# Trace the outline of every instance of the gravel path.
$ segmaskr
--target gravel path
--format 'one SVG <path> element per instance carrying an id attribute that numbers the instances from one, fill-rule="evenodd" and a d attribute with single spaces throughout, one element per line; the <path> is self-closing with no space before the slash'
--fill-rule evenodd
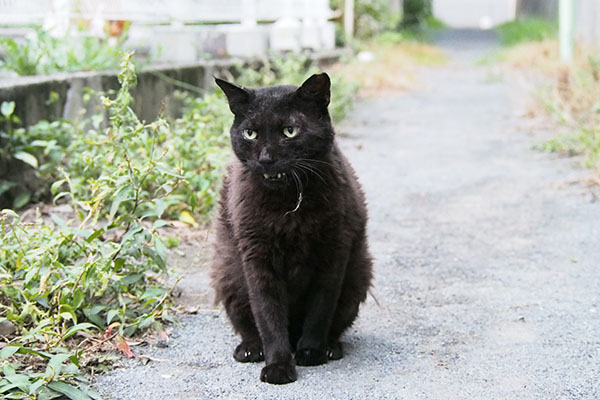
<path id="1" fill-rule="evenodd" d="M 445 34 L 439 42 L 453 59 L 446 66 L 422 70 L 423 88 L 402 96 L 365 100 L 338 130 L 345 134 L 341 142 L 361 178 L 370 206 L 370 244 L 376 259 L 374 297 L 367 301 L 355 326 L 345 336 L 346 358 L 320 367 L 300 368 L 297 383 L 278 387 L 258 382 L 261 365 L 236 363 L 230 355 L 238 340 L 232 333 L 223 311 L 208 309 L 183 319 L 183 325 L 173 333 L 169 348 L 139 348 L 134 351 L 151 355 L 155 359 L 144 366 L 136 362 L 98 378 L 95 386 L 108 398 L 123 399 L 490 399 L 599 399 L 600 391 L 600 205 L 589 191 L 573 181 L 586 174 L 575 167 L 575 161 L 533 151 L 531 147 L 539 140 L 519 115 L 518 90 L 490 75 L 488 68 L 473 64 L 493 42 L 491 36 L 471 36 L 456 32 Z"/>

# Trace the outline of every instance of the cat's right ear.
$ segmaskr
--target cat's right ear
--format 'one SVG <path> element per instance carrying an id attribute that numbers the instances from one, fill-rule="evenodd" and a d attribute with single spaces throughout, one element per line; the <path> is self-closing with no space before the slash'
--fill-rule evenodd
<path id="1" fill-rule="evenodd" d="M 240 114 L 245 107 L 250 101 L 252 97 L 252 93 L 246 89 L 221 79 L 215 77 L 215 81 L 217 85 L 221 88 L 227 97 L 230 109 L 234 114 Z"/>

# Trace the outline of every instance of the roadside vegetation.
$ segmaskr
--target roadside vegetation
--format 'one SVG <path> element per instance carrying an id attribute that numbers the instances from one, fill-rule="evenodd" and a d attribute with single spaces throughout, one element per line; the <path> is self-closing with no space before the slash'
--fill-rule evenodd
<path id="1" fill-rule="evenodd" d="M 543 107 L 544 112 L 553 117 L 559 127 L 559 133 L 539 147 L 544 150 L 569 155 L 575 155 L 582 156 L 583 164 L 594 171 L 595 182 L 600 185 L 600 58 L 597 54 L 591 53 L 586 56 L 581 52 L 577 61 L 571 68 L 565 67 L 559 68 L 554 75 L 552 84 L 541 89 L 537 96 Z"/>
<path id="2" fill-rule="evenodd" d="M 73 399 L 86 399 L 99 397 L 82 380 L 80 371 L 102 369 L 111 359 L 102 350 L 113 347 L 129 356 L 133 356 L 126 339 L 141 330 L 152 328 L 163 333 L 163 323 L 174 320 L 168 311 L 170 290 L 161 283 L 161 275 L 166 274 L 166 245 L 158 230 L 169 222 L 161 219 L 176 187 L 182 184 L 183 177 L 166 164 L 164 151 L 159 148 L 160 140 L 169 131 L 166 121 L 159 119 L 149 124 L 142 123 L 129 108 L 132 100 L 129 90 L 135 85 L 135 72 L 129 55 L 124 59 L 119 77 L 121 88 L 114 98 L 104 97 L 104 104 L 110 117 L 107 128 L 87 131 L 92 135 L 79 142 L 76 136 L 71 139 L 81 152 L 72 154 L 69 162 L 85 164 L 99 170 L 89 171 L 56 167 L 62 176 L 51 185 L 57 199 L 63 199 L 71 204 L 73 212 L 66 220 L 57 215 L 52 215 L 52 221 L 43 220 L 40 214 L 34 221 L 22 221 L 17 212 L 7 209 L 0 212 L 0 322 L 6 342 L 0 352 L 3 376 L 0 380 L 0 394 L 5 398 L 51 399 L 63 395 Z M 21 158 L 34 165 L 35 156 Z M 5 117 L 10 118 L 10 108 L 5 107 Z M 102 153 L 102 161 L 92 158 Z M 82 176 L 89 177 L 84 184 Z"/>
<path id="3" fill-rule="evenodd" d="M 559 62 L 558 51 L 557 31 L 558 29 L 557 25 L 547 21 L 536 19 L 527 18 L 507 22 L 495 27 L 502 46 L 499 50 L 492 51 L 489 55 L 478 61 L 479 64 L 486 65 L 490 65 L 500 63 L 508 64 L 516 68 L 529 68 L 541 63 L 540 56 L 547 61 L 552 59 L 556 55 L 556 61 Z M 541 68 L 545 67 L 541 64 Z"/>
<path id="4" fill-rule="evenodd" d="M 498 29 L 501 39 L 506 48 L 492 56 L 502 64 L 527 76 L 530 83 L 535 106 L 529 111 L 535 115 L 541 115 L 551 119 L 555 125 L 558 133 L 552 138 L 539 146 L 540 150 L 555 152 L 571 156 L 581 156 L 583 165 L 594 170 L 595 180 L 600 183 L 600 126 L 600 55 L 595 51 L 580 46 L 576 48 L 574 60 L 571 65 L 566 65 L 560 60 L 559 45 L 556 35 L 557 27 L 549 22 L 534 20 L 524 20 L 501 25 Z"/>
<path id="5" fill-rule="evenodd" d="M 501 43 L 505 46 L 514 46 L 522 43 L 543 41 L 549 39 L 555 38 L 557 33 L 557 25 L 545 20 L 537 19 L 519 19 L 504 23 L 496 27 Z"/>

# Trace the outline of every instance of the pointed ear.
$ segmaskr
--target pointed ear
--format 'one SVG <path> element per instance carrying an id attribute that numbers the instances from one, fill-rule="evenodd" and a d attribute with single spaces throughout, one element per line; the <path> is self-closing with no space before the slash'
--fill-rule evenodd
<path id="1" fill-rule="evenodd" d="M 226 81 L 215 77 L 215 82 L 222 90 L 225 94 L 228 100 L 229 106 L 232 113 L 237 114 L 241 112 L 245 106 L 249 103 L 252 98 L 253 94 L 249 90 Z"/>
<path id="2" fill-rule="evenodd" d="M 330 101 L 330 87 L 331 85 L 329 76 L 325 73 L 318 74 L 314 74 L 305 81 L 297 91 L 298 94 L 304 99 L 315 102 L 321 106 L 327 107 Z"/>

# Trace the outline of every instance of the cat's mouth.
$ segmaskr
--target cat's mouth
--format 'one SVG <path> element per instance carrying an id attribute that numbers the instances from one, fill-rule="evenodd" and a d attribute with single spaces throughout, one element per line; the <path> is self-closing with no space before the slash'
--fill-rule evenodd
<path id="1" fill-rule="evenodd" d="M 263 177 L 265 180 L 272 181 L 282 180 L 285 179 L 286 175 L 286 173 L 284 172 L 282 173 L 271 174 L 265 173 L 264 172 Z"/>
<path id="2" fill-rule="evenodd" d="M 263 176 L 263 181 L 269 186 L 278 186 L 282 183 L 286 181 L 286 173 L 284 172 L 279 172 L 277 173 L 263 173 L 262 178 Z"/>

